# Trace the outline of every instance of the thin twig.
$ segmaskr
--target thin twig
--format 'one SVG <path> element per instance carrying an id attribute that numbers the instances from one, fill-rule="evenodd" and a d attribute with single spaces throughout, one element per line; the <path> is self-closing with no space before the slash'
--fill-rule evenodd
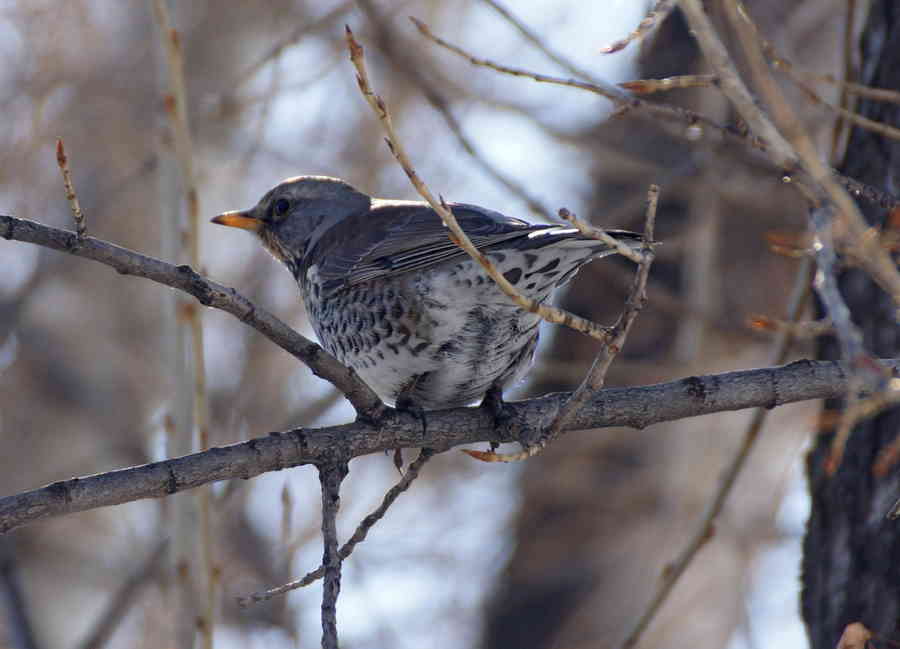
<path id="1" fill-rule="evenodd" d="M 451 210 L 443 199 L 436 199 L 416 171 L 394 129 L 391 116 L 383 99 L 374 93 L 371 88 L 365 64 L 363 48 L 355 39 L 351 30 L 347 25 L 346 36 L 351 59 L 357 71 L 357 80 L 360 90 L 382 125 L 387 136 L 386 141 L 392 153 L 416 189 L 441 218 L 448 230 L 448 237 L 482 267 L 498 286 L 515 304 L 549 322 L 564 325 L 602 341 L 606 341 L 609 335 L 607 328 L 563 310 L 540 303 L 523 295 L 500 273 L 489 259 L 471 241 L 459 225 Z"/>
<path id="2" fill-rule="evenodd" d="M 336 607 L 341 585 L 341 560 L 337 535 L 336 520 L 340 504 L 340 487 L 349 470 L 346 462 L 340 462 L 318 467 L 322 499 L 322 518 L 324 585 L 321 609 L 322 635 L 322 649 L 338 649 L 338 639 Z"/>
<path id="3" fill-rule="evenodd" d="M 604 229 L 592 225 L 580 219 L 566 208 L 562 208 L 557 212 L 561 218 L 571 224 L 585 236 L 591 238 L 601 241 L 617 251 L 621 255 L 638 264 L 642 263 L 646 258 L 644 254 L 628 246 L 624 243 L 608 234 Z M 653 245 L 653 241 L 645 241 L 645 245 Z"/>
<path id="4" fill-rule="evenodd" d="M 684 128 L 678 134 L 693 141 L 705 131 L 716 133 L 724 139 L 736 142 L 758 152 L 767 153 L 768 142 L 752 132 L 721 124 L 701 114 L 679 107 L 644 100 L 625 93 L 617 87 L 610 84 L 593 84 L 582 81 L 550 76 L 515 67 L 507 66 L 477 57 L 435 35 L 423 22 L 411 17 L 412 21 L 423 36 L 436 44 L 461 57 L 476 66 L 485 67 L 499 73 L 522 78 L 526 78 L 539 82 L 575 88 L 604 97 L 613 103 L 618 112 L 633 111 L 640 117 L 679 125 Z M 835 181 L 859 198 L 886 208 L 891 208 L 900 205 L 900 199 L 884 191 L 843 175 L 832 169 L 828 169 Z M 785 180 L 794 180 L 790 174 L 783 173 Z M 778 166 L 782 172 L 791 167 Z"/>
<path id="5" fill-rule="evenodd" d="M 877 88 L 854 82 L 847 79 L 838 79 L 830 74 L 821 74 L 795 65 L 777 51 L 772 43 L 765 39 L 760 39 L 760 46 L 765 55 L 776 69 L 804 77 L 814 82 L 827 84 L 838 88 L 842 93 L 882 102 L 900 104 L 900 92 L 891 89 Z M 855 46 L 852 40 L 855 36 L 850 29 L 850 23 L 853 19 L 850 7 L 854 2 L 848 3 L 847 28 L 845 35 L 845 48 L 851 48 Z M 845 55 L 844 72 L 845 76 L 852 71 L 852 62 Z M 846 39 L 850 39 L 849 45 Z"/>
<path id="6" fill-rule="evenodd" d="M 602 48 L 601 52 L 609 54 L 622 50 L 632 42 L 643 37 L 652 29 L 657 25 L 662 23 L 676 5 L 676 0 L 658 0 L 654 6 L 639 23 L 638 27 L 623 39 L 614 42 L 609 45 Z"/>
<path id="7" fill-rule="evenodd" d="M 900 206 L 900 199 L 881 189 L 862 182 L 844 175 L 835 170 L 832 170 L 834 180 L 850 194 L 873 205 L 885 210 L 892 210 Z"/>
<path id="8" fill-rule="evenodd" d="M 900 92 L 893 90 L 873 87 L 854 82 L 838 80 L 833 75 L 820 75 L 794 67 L 793 68 L 796 72 L 815 81 L 832 85 L 838 88 L 849 95 L 853 95 L 858 97 L 895 104 L 900 104 Z M 781 59 L 776 64 L 779 68 L 787 62 L 783 59 Z"/>
<path id="9" fill-rule="evenodd" d="M 586 70 L 578 66 L 568 59 L 550 48 L 540 36 L 508 9 L 495 0 L 482 0 L 503 18 L 540 52 L 550 60 L 569 73 L 588 81 L 596 83 L 596 77 Z"/>
<path id="10" fill-rule="evenodd" d="M 818 268 L 814 285 L 834 326 L 843 357 L 853 368 L 849 381 L 848 400 L 833 439 L 826 469 L 833 474 L 839 466 L 847 439 L 864 410 L 856 407 L 862 389 L 875 389 L 875 399 L 881 398 L 879 393 L 889 388 L 888 376 L 864 348 L 862 335 L 854 322 L 838 286 L 835 268 L 837 261 L 836 246 L 839 241 L 843 251 L 857 263 L 891 298 L 895 304 L 900 305 L 900 273 L 874 229 L 867 224 L 854 201 L 833 179 L 819 157 L 814 144 L 795 112 L 785 99 L 774 80 L 766 63 L 763 42 L 759 30 L 740 0 L 728 0 L 724 3 L 727 17 L 737 32 L 751 71 L 767 103 L 772 107 L 773 113 L 788 134 L 801 162 L 814 182 L 818 183 L 811 198 L 810 223 L 816 236 L 815 251 Z"/>
<path id="11" fill-rule="evenodd" d="M 477 57 L 435 35 L 426 24 L 411 16 L 412 21 L 424 37 L 462 58 L 473 65 L 489 69 L 499 73 L 521 78 L 526 78 L 537 82 L 574 88 L 595 94 L 611 101 L 619 112 L 632 111 L 647 119 L 660 119 L 683 126 L 682 136 L 693 140 L 697 138 L 696 129 L 705 129 L 717 133 L 724 138 L 734 140 L 753 149 L 764 152 L 767 145 L 764 140 L 737 128 L 722 126 L 713 120 L 698 113 L 680 107 L 650 102 L 626 93 L 615 85 L 603 83 L 591 83 L 574 79 L 569 79 L 547 75 L 520 68 L 505 65 Z"/>
<path id="12" fill-rule="evenodd" d="M 844 28 L 842 48 L 843 78 L 848 82 L 855 77 L 854 56 L 856 49 L 856 19 L 857 11 L 856 0 L 847 0 L 844 7 Z M 835 122 L 832 129 L 831 148 L 829 160 L 831 164 L 838 165 L 840 156 L 844 150 L 849 137 L 849 129 L 845 120 L 840 117 Z M 843 109 L 848 109 L 852 107 L 851 95 L 846 88 L 841 88 L 838 106 Z"/>
<path id="13" fill-rule="evenodd" d="M 66 197 L 73 215 L 76 230 L 76 234 L 79 239 L 83 239 L 87 235 L 86 221 L 83 213 L 74 187 L 62 138 L 58 138 L 56 145 L 56 154 L 57 162 L 62 174 L 66 193 Z"/>
<path id="14" fill-rule="evenodd" d="M 426 24 L 414 17 L 409 18 L 423 36 L 443 48 L 463 58 L 474 65 L 487 68 L 508 75 L 532 79 L 536 82 L 567 86 L 584 90 L 603 96 L 618 105 L 628 100 L 627 94 L 614 85 L 604 82 L 594 83 L 572 79 L 566 79 L 532 72 L 524 69 L 511 67 L 473 56 L 460 47 L 450 43 L 435 35 Z"/>
<path id="15" fill-rule="evenodd" d="M 788 136 L 794 157 L 792 161 L 804 169 L 808 178 L 803 181 L 810 185 L 811 194 L 810 199 L 816 207 L 826 201 L 837 207 L 835 213 L 840 223 L 840 239 L 843 250 L 855 260 L 892 299 L 900 307 L 900 274 L 895 263 L 865 221 L 856 204 L 846 191 L 835 181 L 832 170 L 823 163 L 810 136 L 774 80 L 766 63 L 759 30 L 740 0 L 725 0 L 724 5 L 726 15 L 737 33 L 756 84 L 778 123 Z M 704 51 L 711 41 L 718 39 L 698 0 L 681 0 L 681 5 L 688 16 L 690 24 Z M 709 59 L 721 78 L 724 69 L 735 69 L 726 52 L 724 61 Z M 731 93 L 723 85 L 723 91 L 741 112 L 740 92 Z M 777 156 L 783 153 L 774 148 L 769 155 Z M 766 115 L 758 111 L 764 122 L 769 121 Z"/>
<path id="16" fill-rule="evenodd" d="M 767 142 L 767 153 L 780 168 L 790 171 L 797 167 L 799 160 L 796 152 L 756 102 L 744 83 L 725 46 L 722 42 L 705 11 L 701 0 L 679 0 L 679 5 L 687 18 L 693 34 L 705 57 L 719 80 L 719 86 L 748 126 L 750 130 Z"/>
<path id="17" fill-rule="evenodd" d="M 571 419 L 604 384 L 606 375 L 612 362 L 623 346 L 634 322 L 646 303 L 646 284 L 654 257 L 654 232 L 659 193 L 659 187 L 652 184 L 648 190 L 646 216 L 644 230 L 644 246 L 632 287 L 622 313 L 611 331 L 610 341 L 602 345 L 589 372 L 579 386 L 558 412 L 555 418 L 541 433 L 537 440 L 518 453 L 502 453 L 467 450 L 462 451 L 474 458 L 488 462 L 518 462 L 537 455 L 558 437 L 568 425 Z"/>
<path id="18" fill-rule="evenodd" d="M 450 132 L 456 139 L 459 145 L 485 173 L 522 201 L 535 214 L 547 220 L 550 210 L 521 183 L 501 170 L 486 158 L 464 128 L 451 109 L 451 104 L 446 97 L 420 70 L 420 65 L 408 56 L 408 49 L 401 40 L 402 36 L 390 28 L 376 8 L 374 3 L 367 0 L 358 0 L 358 5 L 366 14 L 370 21 L 374 25 L 379 48 L 386 54 L 396 68 L 402 69 L 411 83 L 416 86 L 426 100 L 443 118 Z"/>
<path id="19" fill-rule="evenodd" d="M 676 89 L 717 87 L 719 78 L 711 74 L 692 74 L 690 75 L 681 75 L 658 79 L 640 79 L 618 83 L 619 86 L 633 93 L 643 95 L 665 92 Z"/>
<path id="20" fill-rule="evenodd" d="M 309 367 L 315 375 L 335 385 L 367 420 L 377 420 L 385 407 L 377 396 L 355 373 L 341 364 L 317 344 L 293 330 L 280 320 L 233 289 L 203 277 L 186 265 L 176 266 L 108 242 L 88 236 L 80 243 L 74 233 L 27 220 L 0 214 L 0 237 L 36 244 L 102 263 L 111 267 L 121 274 L 138 276 L 177 289 L 195 297 L 201 305 L 225 311 L 256 330 Z"/>
<path id="21" fill-rule="evenodd" d="M 881 449 L 878 454 L 872 468 L 872 474 L 878 478 L 885 478 L 890 472 L 900 461 L 900 435 L 898 435 L 887 446 Z M 896 509 L 896 504 L 892 511 Z M 895 395 L 897 391 L 893 391 Z M 900 500 L 897 504 L 900 505 Z"/>
<path id="22" fill-rule="evenodd" d="M 814 285 L 834 328 L 841 347 L 842 358 L 853 363 L 868 356 L 864 348 L 862 335 L 854 321 L 838 285 L 835 273 L 835 268 L 838 262 L 832 235 L 832 213 L 829 208 L 820 207 L 812 210 L 810 221 L 815 229 L 815 242 L 814 249 L 818 268 L 815 279 Z"/>
<path id="23" fill-rule="evenodd" d="M 787 76 L 811 103 L 822 106 L 829 110 L 838 114 L 840 123 L 845 121 L 890 139 L 900 140 L 900 129 L 866 117 L 841 105 L 835 106 L 821 97 L 812 87 L 807 84 L 794 72 L 792 67 L 782 67 Z"/>
<path id="24" fill-rule="evenodd" d="M 825 474 L 833 477 L 842 462 L 847 442 L 857 422 L 856 414 L 861 412 L 858 406 L 860 398 L 858 393 L 863 384 L 859 372 L 855 372 L 851 375 L 847 393 L 844 397 L 843 407 L 838 416 L 838 422 L 829 446 L 829 452 L 824 464 Z"/>
<path id="25" fill-rule="evenodd" d="M 833 324 L 829 318 L 824 318 L 817 320 L 794 321 L 774 319 L 764 315 L 755 315 L 750 318 L 749 326 L 756 331 L 762 331 L 774 333 L 787 332 L 796 340 L 810 339 L 825 335 L 833 334 L 835 330 Z"/>
<path id="26" fill-rule="evenodd" d="M 362 520 L 350 538 L 341 548 L 339 553 L 341 560 L 346 560 L 352 553 L 357 545 L 365 540 L 372 527 L 383 518 L 389 508 L 401 493 L 406 491 L 418 476 L 422 467 L 433 455 L 434 451 L 426 448 L 421 450 L 418 457 L 409 466 L 399 482 L 388 490 L 379 506 Z M 268 590 L 253 593 L 248 596 L 238 598 L 238 603 L 241 607 L 245 607 L 252 603 L 263 602 L 296 589 L 308 586 L 324 576 L 325 572 L 323 565 L 299 579 Z"/>
<path id="27" fill-rule="evenodd" d="M 654 594 L 621 645 L 621 649 L 630 649 L 636 646 L 663 604 L 669 597 L 680 578 L 705 544 L 712 538 L 715 522 L 722 510 L 758 438 L 770 410 L 766 408 L 757 408 L 732 459 L 723 471 L 716 492 L 686 544 L 672 562 L 668 563 L 662 572 Z M 804 258 L 796 272 L 794 285 L 787 309 L 787 321 L 796 321 L 801 315 L 810 296 L 810 283 L 813 264 L 809 258 Z M 788 357 L 794 341 L 793 333 L 789 328 L 781 331 L 775 345 L 774 362 L 781 363 Z"/>

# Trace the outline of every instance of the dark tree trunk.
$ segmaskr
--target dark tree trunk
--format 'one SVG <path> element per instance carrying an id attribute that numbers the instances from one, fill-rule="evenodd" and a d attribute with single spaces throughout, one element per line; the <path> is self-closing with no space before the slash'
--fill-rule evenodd
<path id="1" fill-rule="evenodd" d="M 808 456 L 807 465 L 812 508 L 804 544 L 802 610 L 812 649 L 834 649 L 846 625 L 859 621 L 876 634 L 875 647 L 895 646 L 900 637 L 900 525 L 884 516 L 900 493 L 900 472 L 896 466 L 881 478 L 872 471 L 879 453 L 900 434 L 900 409 L 891 410 L 854 428 L 841 464 L 834 476 L 827 475 L 826 468 L 837 413 L 843 404 L 829 401 L 825 407 L 821 429 Z M 896 308 L 890 298 L 857 269 L 847 268 L 839 277 L 843 293 L 865 337 L 866 347 L 877 357 L 893 357 L 900 353 Z M 900 3 L 889 0 L 874 1 L 863 36 L 861 82 L 876 87 L 900 90 Z M 854 128 L 842 168 L 845 174 L 897 194 L 900 187 L 900 143 L 874 133 Z M 862 100 L 857 109 L 866 117 L 900 127 L 900 105 Z M 828 338 L 820 344 L 819 357 L 825 359 L 839 358 L 837 341 Z M 886 224 L 884 212 L 861 204 L 868 221 L 877 228 Z"/>

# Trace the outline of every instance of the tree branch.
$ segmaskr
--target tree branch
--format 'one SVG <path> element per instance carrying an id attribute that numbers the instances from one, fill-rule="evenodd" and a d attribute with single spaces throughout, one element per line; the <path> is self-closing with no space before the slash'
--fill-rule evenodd
<path id="1" fill-rule="evenodd" d="M 165 461 L 60 482 L 0 499 L 0 533 L 49 517 L 148 498 L 163 497 L 215 481 L 239 478 L 248 479 L 264 473 L 305 464 L 324 464 L 386 450 L 428 447 L 440 452 L 461 444 L 516 441 L 501 437 L 490 414 L 476 407 L 429 412 L 427 435 L 423 435 L 420 420 L 411 414 L 388 411 L 381 428 L 373 428 L 364 421 L 316 429 L 296 429 Z M 566 431 L 618 426 L 641 428 L 657 423 L 688 417 L 761 406 L 769 408 L 793 402 L 844 396 L 851 378 L 847 363 L 803 360 L 783 366 L 691 377 L 667 383 L 631 388 L 608 388 L 597 393 L 567 424 Z M 502 430 L 513 430 L 524 443 L 534 438 L 556 415 L 570 393 L 556 393 L 525 401 L 508 403 L 511 424 Z M 900 371 L 900 360 L 885 360 L 883 365 L 895 372 Z"/>
<path id="2" fill-rule="evenodd" d="M 314 342 L 296 332 L 276 317 L 253 303 L 233 289 L 204 278 L 187 265 L 176 266 L 93 237 L 78 238 L 76 234 L 28 220 L 0 214 L 0 237 L 39 245 L 100 262 L 113 268 L 121 274 L 142 277 L 193 295 L 203 305 L 225 311 L 258 331 L 307 365 L 315 375 L 335 385 L 347 398 L 359 414 L 376 421 L 385 407 L 375 393 L 350 369 L 345 367 Z"/>
<path id="3" fill-rule="evenodd" d="M 323 597 L 321 606 L 322 638 L 322 649 L 338 649 L 338 639 L 336 605 L 340 590 L 342 560 L 340 556 L 336 525 L 336 519 L 340 502 L 339 493 L 341 484 L 348 472 L 347 462 L 341 461 L 318 467 L 322 497 L 322 530 L 324 547 L 322 564 L 324 571 Z"/>
<path id="4" fill-rule="evenodd" d="M 387 492 L 379 506 L 362 520 L 348 541 L 341 546 L 339 553 L 341 561 L 346 560 L 353 552 L 356 546 L 367 538 L 369 532 L 374 525 L 382 519 L 396 499 L 409 488 L 412 483 L 418 476 L 422 467 L 434 454 L 432 449 L 423 448 L 416 459 L 407 468 L 400 481 Z M 309 585 L 322 578 L 325 574 L 325 566 L 320 566 L 301 578 L 264 591 L 253 593 L 246 597 L 238 597 L 238 604 L 242 607 L 246 607 L 251 603 L 267 601 L 275 597 Z"/>

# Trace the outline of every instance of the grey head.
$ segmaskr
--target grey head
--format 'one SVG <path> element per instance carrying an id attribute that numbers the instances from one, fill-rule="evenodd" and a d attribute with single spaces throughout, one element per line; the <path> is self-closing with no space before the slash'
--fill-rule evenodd
<path id="1" fill-rule="evenodd" d="M 340 179 L 324 176 L 299 176 L 284 180 L 264 195 L 255 206 L 247 210 L 227 212 L 212 219 L 213 223 L 244 229 L 256 233 L 264 245 L 274 257 L 281 261 L 297 276 L 307 252 L 312 249 L 322 234 L 352 216 L 364 214 L 370 210 L 371 198 Z"/>

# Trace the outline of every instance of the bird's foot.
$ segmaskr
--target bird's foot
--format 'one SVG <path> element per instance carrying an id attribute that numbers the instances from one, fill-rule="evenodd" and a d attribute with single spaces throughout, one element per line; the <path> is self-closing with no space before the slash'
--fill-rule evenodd
<path id="1" fill-rule="evenodd" d="M 397 411 L 410 414 L 417 418 L 422 423 L 422 433 L 423 439 L 427 434 L 427 422 L 426 411 L 409 397 L 404 394 L 397 396 L 395 407 Z"/>
<path id="2" fill-rule="evenodd" d="M 357 411 L 357 416 L 356 421 L 371 427 L 377 430 L 381 430 L 388 422 L 387 420 L 392 409 L 384 403 L 379 401 L 373 408 L 363 411 Z"/>
<path id="3" fill-rule="evenodd" d="M 490 414 L 493 419 L 495 432 L 499 432 L 504 441 L 512 441 L 510 440 L 505 440 L 507 429 L 513 418 L 513 410 L 504 400 L 502 394 L 502 388 L 498 386 L 492 386 L 485 394 L 481 403 L 480 407 Z M 499 442 L 491 441 L 491 449 L 494 450 L 499 446 Z"/>

